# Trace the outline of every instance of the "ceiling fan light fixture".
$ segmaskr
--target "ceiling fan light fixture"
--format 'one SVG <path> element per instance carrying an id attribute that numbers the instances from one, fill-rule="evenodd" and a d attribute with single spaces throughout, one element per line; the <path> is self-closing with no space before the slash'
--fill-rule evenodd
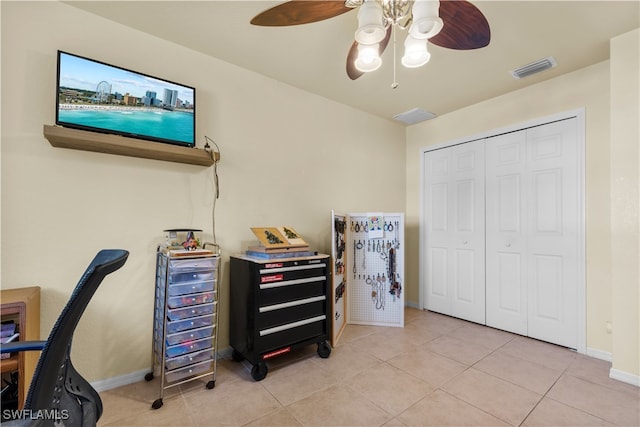
<path id="1" fill-rule="evenodd" d="M 402 65 L 408 68 L 416 68 L 425 65 L 430 59 L 430 54 L 427 49 L 427 41 L 415 38 L 410 35 L 408 35 L 404 42 L 405 50 L 404 54 L 401 60 Z"/>
<path id="2" fill-rule="evenodd" d="M 383 14 L 381 5 L 376 0 L 366 0 L 360 7 L 358 11 L 358 28 L 355 33 L 355 40 L 361 44 L 373 44 L 378 43 L 384 39 L 386 32 L 383 22 Z"/>
<path id="3" fill-rule="evenodd" d="M 442 29 L 444 24 L 442 20 L 439 16 L 439 8 L 440 4 L 439 0 L 415 0 L 412 9 L 412 19 L 413 21 L 408 32 L 415 38 L 420 39 L 428 39 L 438 34 Z"/>
<path id="4" fill-rule="evenodd" d="M 377 43 L 372 45 L 358 44 L 358 55 L 354 63 L 356 69 L 362 72 L 369 72 L 377 70 L 382 64 L 382 61 L 379 54 L 379 43 Z"/>

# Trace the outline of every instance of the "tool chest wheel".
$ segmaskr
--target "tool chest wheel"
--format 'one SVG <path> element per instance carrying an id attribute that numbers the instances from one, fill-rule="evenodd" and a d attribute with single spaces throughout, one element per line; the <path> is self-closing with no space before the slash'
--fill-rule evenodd
<path id="1" fill-rule="evenodd" d="M 329 357 L 332 350 L 330 345 L 327 341 L 323 341 L 318 343 L 317 354 L 322 358 L 327 358 Z"/>
<path id="2" fill-rule="evenodd" d="M 268 368 L 265 362 L 260 362 L 252 367 L 251 374 L 252 378 L 256 381 L 260 381 L 265 378 L 268 372 Z"/>

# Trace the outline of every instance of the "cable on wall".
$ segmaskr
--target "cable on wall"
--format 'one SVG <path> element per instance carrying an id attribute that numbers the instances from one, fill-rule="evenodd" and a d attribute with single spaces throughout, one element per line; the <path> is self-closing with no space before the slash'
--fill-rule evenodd
<path id="1" fill-rule="evenodd" d="M 212 212 L 212 225 L 213 243 L 218 246 L 216 234 L 215 211 L 217 199 L 219 198 L 219 180 L 217 170 L 217 166 L 221 158 L 220 153 L 220 149 L 216 142 L 210 138 L 205 135 L 205 144 L 204 149 L 211 153 L 213 160 L 214 158 L 213 171 L 214 197 L 213 201 Z M 209 145 L 209 141 L 216 148 L 212 152 L 211 146 Z"/>

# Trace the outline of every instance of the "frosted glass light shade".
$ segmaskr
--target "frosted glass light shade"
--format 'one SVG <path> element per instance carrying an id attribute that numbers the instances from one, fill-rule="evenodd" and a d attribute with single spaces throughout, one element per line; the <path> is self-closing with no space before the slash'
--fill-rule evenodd
<path id="1" fill-rule="evenodd" d="M 382 65 L 382 61 L 379 55 L 379 43 L 371 45 L 358 44 L 358 55 L 354 63 L 355 68 L 362 72 L 368 72 L 376 70 Z"/>
<path id="2" fill-rule="evenodd" d="M 412 10 L 413 22 L 409 30 L 410 35 L 417 39 L 428 39 L 438 34 L 443 27 L 443 22 L 439 15 L 439 0 L 415 0 Z"/>
<path id="3" fill-rule="evenodd" d="M 404 43 L 405 51 L 401 61 L 403 65 L 408 68 L 416 68 L 425 65 L 430 59 L 430 54 L 427 50 L 427 41 L 414 38 L 410 35 L 408 35 Z"/>
<path id="4" fill-rule="evenodd" d="M 366 44 L 368 45 L 378 43 L 383 40 L 386 34 L 385 28 L 383 24 L 383 17 L 382 6 L 375 0 L 365 0 L 358 10 L 358 28 L 355 33 L 355 40 L 360 44 Z"/>

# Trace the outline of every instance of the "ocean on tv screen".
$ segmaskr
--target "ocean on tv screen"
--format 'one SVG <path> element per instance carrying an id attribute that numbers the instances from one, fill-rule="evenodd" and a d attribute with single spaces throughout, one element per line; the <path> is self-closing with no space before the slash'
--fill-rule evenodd
<path id="1" fill-rule="evenodd" d="M 193 110 L 176 110 L 172 111 L 158 108 L 132 107 L 97 105 L 85 105 L 61 104 L 58 113 L 58 121 L 63 124 L 70 124 L 143 137 L 150 137 L 174 141 L 186 144 L 193 144 L 194 140 Z"/>

